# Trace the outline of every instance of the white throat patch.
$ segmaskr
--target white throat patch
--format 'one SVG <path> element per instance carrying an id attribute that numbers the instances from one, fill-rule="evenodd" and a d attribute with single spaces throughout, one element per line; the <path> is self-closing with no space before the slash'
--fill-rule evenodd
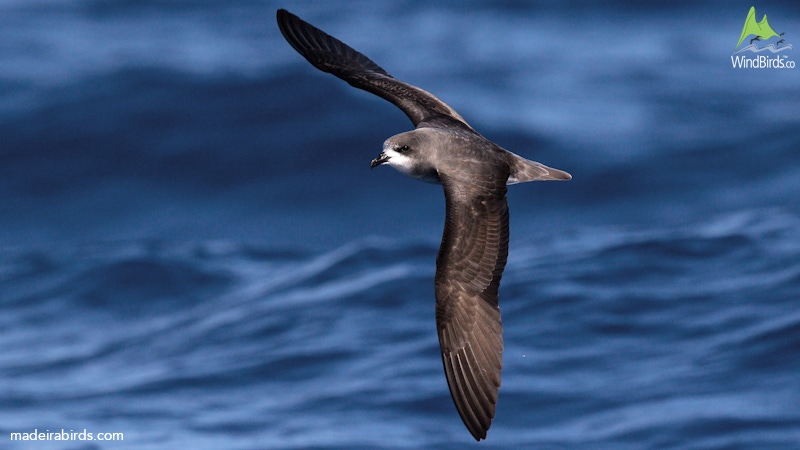
<path id="1" fill-rule="evenodd" d="M 383 151 L 389 158 L 386 164 L 394 168 L 400 172 L 406 175 L 410 175 L 413 167 L 413 163 L 412 159 L 405 155 L 398 152 L 390 148 Z"/>

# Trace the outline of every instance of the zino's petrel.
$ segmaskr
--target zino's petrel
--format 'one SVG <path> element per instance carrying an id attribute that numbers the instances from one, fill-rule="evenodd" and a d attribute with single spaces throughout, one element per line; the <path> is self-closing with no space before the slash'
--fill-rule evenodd
<path id="1" fill-rule="evenodd" d="M 401 108 L 416 128 L 389 138 L 383 145 L 383 151 L 371 163 L 371 167 L 386 164 L 411 177 L 443 185 L 446 203 L 444 231 L 436 262 L 435 288 L 437 329 L 446 378 L 456 407 L 465 425 L 476 440 L 484 439 L 494 417 L 501 377 L 503 343 L 501 318 L 498 303 L 498 288 L 507 259 L 509 235 L 509 216 L 506 195 L 508 184 L 540 180 L 570 180 L 570 174 L 523 158 L 502 148 L 480 135 L 453 109 L 430 93 L 394 78 L 363 54 L 281 8 L 277 13 L 278 27 L 291 46 L 317 68 L 341 78 L 353 86 L 375 94 Z"/>

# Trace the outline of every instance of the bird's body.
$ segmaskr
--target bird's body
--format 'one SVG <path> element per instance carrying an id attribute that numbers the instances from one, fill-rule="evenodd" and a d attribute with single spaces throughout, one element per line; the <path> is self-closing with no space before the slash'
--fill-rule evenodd
<path id="1" fill-rule="evenodd" d="M 567 180 L 572 177 L 567 173 L 521 157 L 502 148 L 480 135 L 452 108 L 428 92 L 394 78 L 364 55 L 285 10 L 278 10 L 277 19 L 281 31 L 289 43 L 315 67 L 343 79 L 353 86 L 375 94 L 393 103 L 407 115 L 416 128 L 387 139 L 379 156 L 371 161 L 371 167 L 386 164 L 413 178 L 443 185 L 446 203 L 444 232 L 436 263 L 435 289 L 436 295 L 436 321 L 444 370 L 455 406 L 471 434 L 478 440 L 485 438 L 494 416 L 501 376 L 503 343 L 501 318 L 498 303 L 498 287 L 508 256 L 509 218 L 506 194 L 508 184 L 538 180 Z"/>

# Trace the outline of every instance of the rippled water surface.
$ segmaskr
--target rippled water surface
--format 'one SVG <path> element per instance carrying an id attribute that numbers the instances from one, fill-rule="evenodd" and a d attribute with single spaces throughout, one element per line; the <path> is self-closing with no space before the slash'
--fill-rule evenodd
<path id="1" fill-rule="evenodd" d="M 531 183 L 510 187 L 511 253 L 499 294 L 505 335 L 503 387 L 485 448 L 698 449 L 797 449 L 800 445 L 800 152 L 798 70 L 734 70 L 729 61 L 750 5 L 715 2 L 630 8 L 618 1 L 600 8 L 586 2 L 482 3 L 352 2 L 343 7 L 311 2 L 107 1 L 0 1 L 0 357 L 0 448 L 116 449 L 445 448 L 475 445 L 454 409 L 442 371 L 434 320 L 433 275 L 444 214 L 441 187 L 415 182 L 385 168 L 367 169 L 385 139 L 412 126 L 393 106 L 312 68 L 283 41 L 274 22 L 274 10 L 284 6 L 372 57 L 390 73 L 441 96 L 487 137 L 519 154 L 572 173 L 569 183 Z M 790 1 L 754 6 L 789 43 L 800 46 L 800 9 Z M 123 432 L 124 441 L 13 442 L 9 433 L 34 431 Z"/>

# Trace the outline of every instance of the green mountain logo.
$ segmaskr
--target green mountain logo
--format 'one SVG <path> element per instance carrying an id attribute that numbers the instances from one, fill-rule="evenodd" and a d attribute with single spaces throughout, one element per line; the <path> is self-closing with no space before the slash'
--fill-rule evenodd
<path id="1" fill-rule="evenodd" d="M 754 35 L 753 40 L 765 40 L 775 36 L 780 36 L 771 27 L 768 22 L 766 14 L 765 14 L 760 22 L 756 22 L 756 11 L 754 6 L 751 7 L 748 14 L 739 40 L 736 47 L 737 49 L 747 37 Z"/>

